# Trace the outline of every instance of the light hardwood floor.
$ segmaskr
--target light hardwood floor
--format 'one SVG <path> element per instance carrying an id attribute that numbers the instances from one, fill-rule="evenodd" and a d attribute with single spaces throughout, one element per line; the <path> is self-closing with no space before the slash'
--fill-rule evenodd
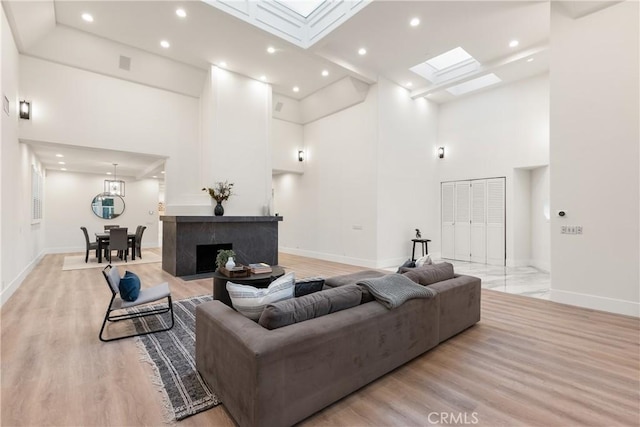
<path id="1" fill-rule="evenodd" d="M 489 426 L 501 425 L 562 426 L 594 425 L 605 426 L 639 426 L 640 420 L 639 319 L 589 310 L 482 289 L 482 321 L 475 326 L 304 421 L 303 425 L 378 426 L 461 425 L 465 423 Z M 163 425 L 162 397 L 152 383 L 150 366 L 138 360 L 138 350 L 133 339 L 109 343 L 100 342 L 97 336 L 110 295 L 99 269 L 61 271 L 64 255 L 47 255 L 1 310 L 1 426 L 88 426 Z M 175 300 L 210 293 L 213 280 L 207 279 L 186 282 L 168 275 L 157 263 L 129 266 L 148 285 L 168 280 Z M 281 254 L 279 263 L 300 277 L 318 275 L 327 277 L 362 270 L 358 267 Z M 179 422 L 178 426 L 235 425 L 221 404 L 210 410 Z"/>

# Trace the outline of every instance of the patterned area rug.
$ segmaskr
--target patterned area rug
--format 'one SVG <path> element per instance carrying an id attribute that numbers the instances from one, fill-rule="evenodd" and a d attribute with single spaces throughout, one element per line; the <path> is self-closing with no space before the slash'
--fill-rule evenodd
<path id="1" fill-rule="evenodd" d="M 196 370 L 195 361 L 195 309 L 197 305 L 214 299 L 209 295 L 204 295 L 174 302 L 175 325 L 171 330 L 143 336 L 136 338 L 140 350 L 144 360 L 153 364 L 155 374 L 154 383 L 164 389 L 165 394 L 164 399 L 166 408 L 172 410 L 172 420 L 178 421 L 185 418 L 213 407 L 221 403 L 217 396 L 212 392 Z M 139 332 L 168 326 L 168 314 L 133 320 Z M 130 311 L 139 311 L 136 307 Z"/>

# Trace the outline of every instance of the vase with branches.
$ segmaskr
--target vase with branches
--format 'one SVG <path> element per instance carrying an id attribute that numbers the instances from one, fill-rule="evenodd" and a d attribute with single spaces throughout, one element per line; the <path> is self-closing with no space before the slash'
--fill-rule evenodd
<path id="1" fill-rule="evenodd" d="M 211 198 L 211 199 L 216 201 L 217 203 L 214 209 L 214 213 L 216 216 L 220 216 L 224 215 L 224 209 L 221 202 L 228 200 L 233 193 L 233 189 L 234 183 L 230 183 L 227 181 L 223 182 L 216 182 L 213 187 L 208 187 L 202 188 L 202 191 L 207 191 Z"/>

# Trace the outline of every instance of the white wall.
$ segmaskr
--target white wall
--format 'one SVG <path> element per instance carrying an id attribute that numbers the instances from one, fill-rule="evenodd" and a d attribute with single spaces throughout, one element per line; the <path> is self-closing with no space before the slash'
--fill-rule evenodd
<path id="1" fill-rule="evenodd" d="M 506 176 L 506 223 L 507 265 L 515 265 L 517 261 L 514 242 L 515 226 L 513 219 L 514 205 L 514 169 L 547 165 L 549 161 L 549 78 L 545 74 L 483 92 L 441 105 L 438 124 L 438 145 L 446 147 L 445 158 L 437 161 L 438 182 Z M 435 243 L 434 252 L 440 252 L 440 245 Z M 438 199 L 438 213 L 440 208 Z"/>
<path id="2" fill-rule="evenodd" d="M 19 90 L 19 55 L 3 9 L 0 22 L 1 40 L 1 71 L 2 97 L 6 96 L 10 103 L 10 111 L 8 115 L 0 109 L 2 128 L 0 150 L 0 276 L 1 280 L 0 295 L 0 305 L 7 301 L 38 261 L 43 251 L 43 228 L 41 223 L 31 224 L 30 207 L 31 199 L 31 165 L 42 168 L 29 149 L 18 141 L 18 102 L 25 97 Z"/>
<path id="3" fill-rule="evenodd" d="M 142 242 L 143 247 L 158 247 L 158 215 L 157 208 L 159 199 L 158 180 L 148 179 L 137 181 L 130 177 L 118 177 L 126 182 L 125 210 L 121 216 L 108 220 L 100 218 L 92 212 L 91 203 L 94 197 L 103 190 L 105 175 L 74 173 L 48 170 L 46 178 L 46 193 L 44 203 L 45 209 L 44 222 L 46 231 L 45 236 L 45 245 L 48 252 L 59 253 L 85 251 L 85 241 L 80 227 L 85 225 L 92 241 L 94 233 L 104 231 L 104 225 L 115 224 L 128 228 L 133 233 L 138 225 L 146 226 Z"/>
<path id="4" fill-rule="evenodd" d="M 223 203 L 226 215 L 263 215 L 271 202 L 271 177 L 272 173 L 271 142 L 272 102 L 270 85 L 214 66 L 211 70 L 202 97 L 202 119 L 200 148 L 202 169 L 199 190 L 203 187 L 213 187 L 214 183 L 220 181 L 233 182 L 235 195 Z M 189 209 L 172 205 L 168 194 L 167 214 L 171 215 L 178 214 L 211 214 L 211 199 L 205 192 L 201 192 L 200 205 Z"/>
<path id="5" fill-rule="evenodd" d="M 274 118 L 272 121 L 272 141 L 271 148 L 273 161 L 272 166 L 274 173 L 288 172 L 299 173 L 304 173 L 304 162 L 298 161 L 298 150 L 304 151 L 304 134 L 302 125 Z"/>
<path id="6" fill-rule="evenodd" d="M 639 185 L 640 108 L 639 103 L 639 3 L 627 0 L 576 20 L 563 16 L 563 10 L 552 4 L 551 27 L 551 191 L 551 265 L 553 273 L 551 298 L 556 301 L 638 316 L 640 311 Z M 583 225 L 583 235 L 560 235 L 560 225 Z M 553 213 L 561 208 L 568 214 L 562 219 Z"/>
<path id="7" fill-rule="evenodd" d="M 21 56 L 20 61 L 21 93 L 32 102 L 33 116 L 31 120 L 20 122 L 19 137 L 23 139 L 109 149 L 166 156 L 165 175 L 167 190 L 167 203 L 200 203 L 202 199 L 200 172 L 197 161 L 199 157 L 199 101 L 195 98 L 33 58 Z"/>
<path id="8" fill-rule="evenodd" d="M 530 252 L 530 265 L 546 272 L 550 272 L 550 212 L 549 179 L 549 166 L 537 168 L 530 170 L 530 190 L 531 194 L 530 207 L 530 234 L 531 245 Z"/>
<path id="9" fill-rule="evenodd" d="M 529 169 L 516 168 L 513 172 L 510 192 L 512 200 L 512 209 L 507 211 L 507 220 L 510 220 L 512 233 L 512 248 L 510 261 L 510 265 L 515 266 L 525 266 L 530 265 L 531 251 L 531 173 Z"/>
<path id="10" fill-rule="evenodd" d="M 428 250 L 433 253 L 433 244 L 439 241 L 439 212 L 437 208 L 440 194 L 435 172 L 437 158 L 434 154 L 436 143 L 438 111 L 437 105 L 423 98 L 412 100 L 407 90 L 383 78 L 378 79 L 378 109 L 377 126 L 378 130 L 377 185 L 377 267 L 397 266 L 411 256 L 411 239 L 415 237 L 415 229 L 419 228 L 424 238 L 432 239 Z"/>
<path id="11" fill-rule="evenodd" d="M 377 158 L 378 154 L 377 125 L 377 89 L 373 85 L 365 101 L 352 107 L 310 123 L 304 126 L 304 138 L 306 150 L 305 170 L 304 175 L 288 174 L 273 177 L 275 210 L 285 218 L 280 225 L 279 242 L 282 251 L 365 266 L 375 266 L 377 258 Z"/>

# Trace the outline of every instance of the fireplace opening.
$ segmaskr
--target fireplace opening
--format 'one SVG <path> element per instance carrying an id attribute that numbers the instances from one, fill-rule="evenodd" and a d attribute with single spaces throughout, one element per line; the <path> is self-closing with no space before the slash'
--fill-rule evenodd
<path id="1" fill-rule="evenodd" d="M 222 244 L 216 244 L 196 245 L 196 274 L 206 273 L 215 271 L 217 267 L 216 264 L 216 258 L 219 250 L 232 250 L 232 243 L 224 243 Z"/>

